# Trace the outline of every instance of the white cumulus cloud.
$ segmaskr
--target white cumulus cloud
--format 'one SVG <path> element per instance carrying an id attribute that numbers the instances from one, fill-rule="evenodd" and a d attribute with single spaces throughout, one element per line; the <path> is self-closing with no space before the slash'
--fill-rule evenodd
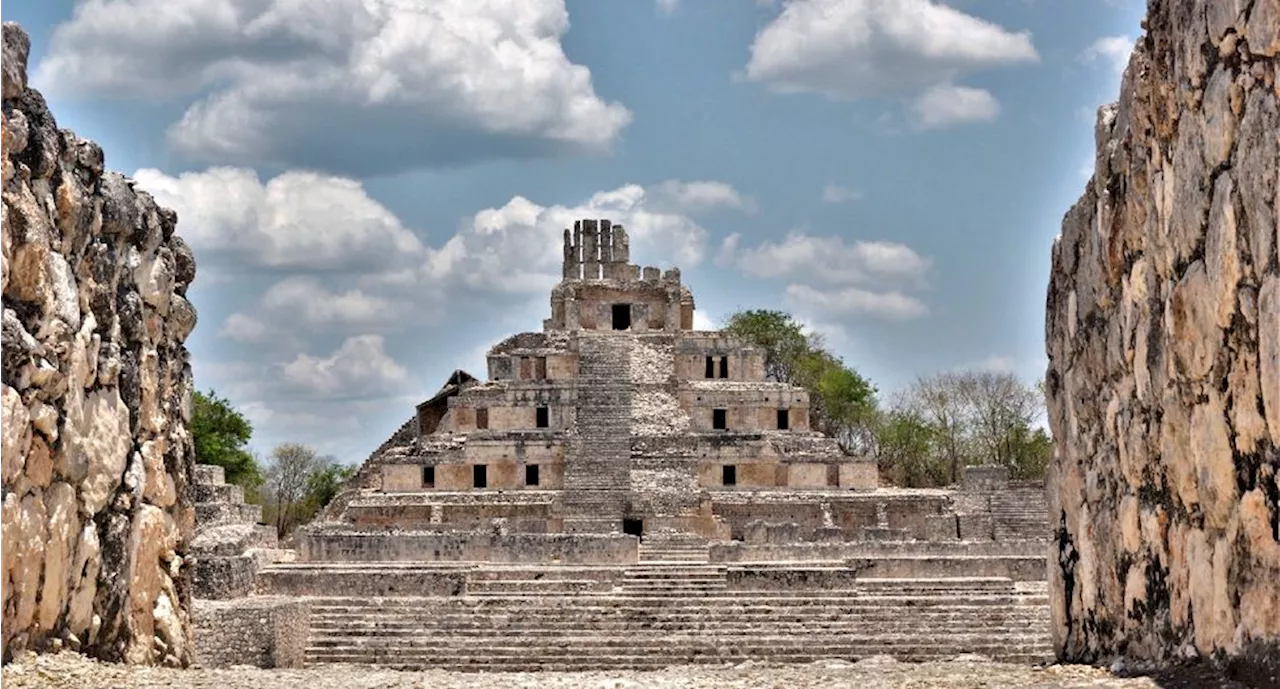
<path id="1" fill-rule="evenodd" d="M 1082 52 L 1079 58 L 1084 63 L 1103 63 L 1118 73 L 1123 72 L 1127 65 L 1136 43 L 1136 39 L 1129 36 L 1105 36 L 1095 40 Z"/>
<path id="2" fill-rule="evenodd" d="M 939 129 L 961 124 L 993 121 L 998 118 L 1000 111 L 1000 104 L 991 93 L 985 90 L 948 84 L 940 84 L 926 90 L 914 102 L 912 108 L 917 124 L 923 129 Z"/>
<path id="3" fill-rule="evenodd" d="M 909 293 L 927 287 L 927 275 L 933 262 L 906 245 L 894 242 L 857 240 L 849 243 L 839 236 L 818 237 L 801 232 L 791 232 L 781 241 L 766 241 L 751 247 L 742 247 L 742 237 L 735 232 L 724 239 L 715 259 L 718 265 L 735 268 L 747 275 L 758 278 L 787 280 L 783 299 L 793 311 L 807 320 L 829 324 L 844 317 L 863 316 L 888 320 L 903 320 L 927 315 L 928 309 L 921 299 Z"/>
<path id="4" fill-rule="evenodd" d="M 798 311 L 810 313 L 815 312 L 835 316 L 863 315 L 891 320 L 905 320 L 928 314 L 928 307 L 919 299 L 896 291 L 878 292 L 852 287 L 829 289 L 819 289 L 803 284 L 791 284 L 786 289 L 785 296 L 788 306 Z"/>
<path id="5" fill-rule="evenodd" d="M 858 241 L 848 244 L 839 236 L 819 237 L 800 232 L 791 232 L 780 242 L 767 241 L 751 248 L 740 248 L 741 237 L 733 233 L 725 239 L 717 258 L 721 265 L 734 265 L 743 272 L 754 277 L 817 280 L 833 284 L 874 284 L 888 281 L 918 284 L 923 281 L 931 262 L 906 245 L 884 241 Z"/>
<path id="6" fill-rule="evenodd" d="M 80 0 L 70 19 L 54 29 L 49 50 L 35 74 L 35 83 L 57 94 L 149 98 L 183 104 L 187 109 L 168 131 L 169 142 L 192 158 L 217 163 L 302 167 L 357 174 L 391 173 L 415 167 L 496 158 L 608 151 L 632 115 L 624 105 L 603 101 L 594 91 L 589 69 L 568 60 L 560 41 L 570 24 L 563 0 L 366 0 L 362 2 L 304 2 L 297 0 Z"/>
<path id="7" fill-rule="evenodd" d="M 328 356 L 319 357 L 301 353 L 283 366 L 283 380 L 303 392 L 329 397 L 355 398 L 376 395 L 385 395 L 389 390 L 403 390 L 410 373 L 386 352 L 384 337 L 376 335 L 362 335 L 346 339 L 341 346 Z"/>
<path id="8" fill-rule="evenodd" d="M 225 257 L 233 264 L 288 269 L 361 271 L 399 259 L 410 260 L 423 254 L 424 248 L 416 236 L 404 226 L 394 214 L 366 194 L 359 181 L 307 172 L 286 172 L 263 184 L 251 169 L 220 167 L 171 177 L 156 169 L 139 169 L 134 176 L 139 186 L 154 195 L 159 204 L 177 210 L 182 235 L 202 256 Z"/>
<path id="9" fill-rule="evenodd" d="M 821 197 L 824 203 L 839 204 L 859 199 L 863 196 L 861 192 L 832 183 L 830 183 L 824 186 Z"/>
<path id="10" fill-rule="evenodd" d="M 780 93 L 815 93 L 839 100 L 919 95 L 980 70 L 1039 61 L 1029 32 L 1012 32 L 998 25 L 931 0 L 791 0 L 774 20 L 757 32 L 743 76 Z M 972 122 L 987 119 L 973 115 L 975 105 L 970 104 L 968 118 L 951 120 Z M 978 97 L 968 92 L 968 100 L 975 103 Z"/>

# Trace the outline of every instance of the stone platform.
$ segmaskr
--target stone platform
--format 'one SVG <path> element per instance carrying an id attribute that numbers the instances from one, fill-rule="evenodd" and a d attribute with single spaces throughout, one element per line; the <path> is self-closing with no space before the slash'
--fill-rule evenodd
<path id="1" fill-rule="evenodd" d="M 862 577 L 844 563 L 714 563 L 672 559 L 619 566 L 548 566 L 422 563 L 283 563 L 264 568 L 258 575 L 258 591 L 275 596 L 303 593 L 310 610 L 310 629 L 305 655 L 307 663 L 357 663 L 404 669 L 442 669 L 486 671 L 652 669 L 681 664 L 759 661 L 801 663 L 820 658 L 860 659 L 881 653 L 912 661 L 946 659 L 962 653 L 977 653 L 1008 662 L 1042 663 L 1051 661 L 1045 582 L 986 576 L 919 578 Z"/>

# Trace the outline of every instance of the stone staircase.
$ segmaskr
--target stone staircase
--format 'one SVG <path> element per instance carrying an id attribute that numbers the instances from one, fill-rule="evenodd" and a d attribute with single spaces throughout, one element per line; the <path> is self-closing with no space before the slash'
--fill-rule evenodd
<path id="1" fill-rule="evenodd" d="M 312 597 L 311 630 L 306 652 L 308 663 L 344 662 L 412 669 L 438 668 L 493 671 L 654 669 L 674 664 L 758 661 L 805 662 L 826 658 L 855 659 L 881 653 L 912 661 L 948 659 L 962 653 L 979 653 L 1009 662 L 1038 663 L 1052 660 L 1046 590 L 1043 584 L 1016 584 L 1007 579 L 860 580 L 848 589 L 816 591 L 729 590 L 723 587 L 723 568 L 689 565 L 628 567 L 617 590 L 584 595 L 553 590 L 510 592 L 488 590 L 476 595 L 417 597 Z"/>
<path id="2" fill-rule="evenodd" d="M 631 595 L 693 595 L 714 593 L 727 591 L 726 567 L 702 564 L 692 564 L 684 565 L 672 563 L 663 564 L 643 564 L 624 569 L 619 588 L 620 592 Z"/>
<path id="3" fill-rule="evenodd" d="M 255 572 L 265 564 L 293 559 L 293 551 L 279 549 L 275 528 L 260 523 L 262 515 L 261 506 L 244 503 L 243 488 L 226 483 L 224 468 L 212 465 L 196 465 L 194 491 L 196 518 L 196 534 L 191 544 L 191 551 L 196 557 L 194 576 L 194 595 L 202 599 L 226 599 L 246 596 L 252 591 Z"/>
<path id="4" fill-rule="evenodd" d="M 680 562 L 703 563 L 709 562 L 709 542 L 704 538 L 693 536 L 655 534 L 643 536 L 639 545 L 639 562 Z"/>
<path id="5" fill-rule="evenodd" d="M 995 539 L 999 541 L 1041 539 L 1047 539 L 1050 535 L 1047 500 L 1044 487 L 1036 485 L 1015 485 L 1012 481 L 1007 490 L 994 493 L 990 496 L 990 507 Z"/>
<path id="6" fill-rule="evenodd" d="M 579 337 L 579 363 L 576 416 L 576 433 L 570 440 L 566 454 L 563 497 L 565 531 L 571 533 L 610 533 L 620 531 L 630 487 L 630 424 L 632 387 L 630 381 L 630 353 L 628 336 L 622 333 L 596 333 L 582 330 Z"/>

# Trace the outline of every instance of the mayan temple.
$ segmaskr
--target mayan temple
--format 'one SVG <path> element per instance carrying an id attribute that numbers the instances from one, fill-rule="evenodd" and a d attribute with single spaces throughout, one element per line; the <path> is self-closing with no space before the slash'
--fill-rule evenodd
<path id="1" fill-rule="evenodd" d="M 545 537 L 529 541 L 549 557 L 574 557 L 562 548 L 596 542 L 605 553 L 624 542 L 609 538 L 593 541 L 563 537 L 578 534 L 665 536 L 727 541 L 742 535 L 750 518 L 822 508 L 814 490 L 839 495 L 876 486 L 875 462 L 844 456 L 834 441 L 809 429 L 809 395 L 799 387 L 765 380 L 764 353 L 718 333 L 692 331 L 694 300 L 678 271 L 631 265 L 627 232 L 608 220 L 581 220 L 564 233 L 563 281 L 551 292 L 551 314 L 540 333 L 515 334 L 489 350 L 487 383 L 458 371 L 435 397 L 418 405 L 416 416 L 362 469 L 358 493 L 343 504 L 341 520 L 359 525 L 449 532 L 492 526 L 508 533 Z M 836 518 L 831 506 L 825 507 L 828 523 Z"/>
<path id="2" fill-rule="evenodd" d="M 1043 484 L 1011 481 L 995 467 L 970 467 L 954 489 L 903 489 L 878 486 L 876 462 L 844 454 L 834 440 L 810 429 L 809 395 L 798 387 L 766 380 L 764 352 L 719 332 L 693 330 L 694 298 L 677 271 L 632 265 L 626 230 L 606 220 L 587 220 L 564 232 L 563 280 L 554 288 L 544 330 L 510 336 L 487 351 L 488 381 L 457 371 L 367 461 L 317 520 L 299 530 L 288 552 L 261 531 L 216 467 L 201 468 L 198 512 L 206 515 L 196 539 L 196 660 L 208 668 L 252 659 L 265 667 L 341 662 L 473 670 L 634 669 L 755 659 L 793 662 L 887 654 L 911 660 L 945 659 L 972 652 L 1018 663 L 1051 659 L 1046 573 L 1047 523 Z"/>

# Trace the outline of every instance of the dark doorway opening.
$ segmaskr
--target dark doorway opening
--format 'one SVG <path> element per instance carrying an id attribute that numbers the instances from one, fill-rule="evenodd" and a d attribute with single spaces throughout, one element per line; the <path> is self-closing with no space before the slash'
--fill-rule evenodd
<path id="1" fill-rule="evenodd" d="M 549 407 L 536 407 L 536 428 L 549 428 Z"/>
<path id="2" fill-rule="evenodd" d="M 422 484 L 424 488 L 434 488 L 435 482 L 435 466 L 422 466 Z"/>
<path id="3" fill-rule="evenodd" d="M 627 535 L 633 535 L 639 538 L 643 538 L 643 520 L 636 518 L 625 518 L 623 521 L 623 533 Z"/>
<path id="4" fill-rule="evenodd" d="M 631 326 L 631 311 L 630 304 L 612 304 L 612 330 L 628 330 Z"/>
<path id="5" fill-rule="evenodd" d="M 488 429 L 489 420 L 488 417 L 488 408 L 478 408 L 475 410 L 476 422 L 476 428 L 481 430 Z"/>
<path id="6" fill-rule="evenodd" d="M 721 357 L 719 364 L 719 378 L 723 379 L 727 379 L 729 377 L 728 370 L 728 356 L 723 356 L 725 357 Z"/>
<path id="7" fill-rule="evenodd" d="M 777 430 L 789 430 L 789 409 L 777 409 Z"/>
<path id="8" fill-rule="evenodd" d="M 736 486 L 736 465 L 724 465 L 722 468 L 722 484 L 725 486 Z"/>
<path id="9" fill-rule="evenodd" d="M 713 409 L 713 429 L 718 430 L 727 430 L 727 410 L 723 409 Z"/>
<path id="10" fill-rule="evenodd" d="M 525 470 L 525 486 L 539 486 L 539 465 L 526 465 Z"/>
<path id="11" fill-rule="evenodd" d="M 487 465 L 473 465 L 473 488 L 483 488 L 487 487 Z"/>
<path id="12" fill-rule="evenodd" d="M 715 357 L 707 356 L 705 360 L 705 378 L 711 379 L 715 377 Z"/>

